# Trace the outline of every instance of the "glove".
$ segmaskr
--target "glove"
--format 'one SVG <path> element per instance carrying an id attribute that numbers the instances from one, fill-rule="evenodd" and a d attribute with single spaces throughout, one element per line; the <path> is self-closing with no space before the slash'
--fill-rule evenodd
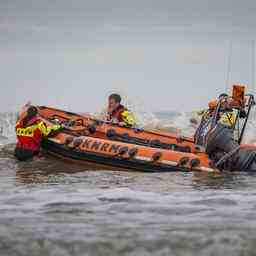
<path id="1" fill-rule="evenodd" d="M 243 119 L 246 118 L 246 114 L 245 110 L 241 110 L 239 116 L 239 117 Z"/>
<path id="2" fill-rule="evenodd" d="M 113 124 L 119 124 L 119 122 L 117 118 L 113 118 L 112 121 Z"/>
<path id="3" fill-rule="evenodd" d="M 51 127 L 52 131 L 56 131 L 62 128 L 62 126 L 58 124 L 54 125 Z"/>

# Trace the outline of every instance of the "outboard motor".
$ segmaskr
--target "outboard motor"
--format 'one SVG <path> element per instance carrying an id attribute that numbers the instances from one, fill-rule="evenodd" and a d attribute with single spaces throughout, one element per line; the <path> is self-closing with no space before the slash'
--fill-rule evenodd
<path id="1" fill-rule="evenodd" d="M 222 169 L 226 169 L 230 171 L 256 171 L 256 152 L 251 150 L 241 149 L 239 144 L 234 140 L 233 135 L 233 130 L 221 124 L 217 124 L 215 128 L 211 130 L 207 136 L 206 145 L 206 152 L 209 156 L 215 160 L 215 164 L 219 164 L 218 168 Z"/>
<path id="2" fill-rule="evenodd" d="M 208 133 L 206 141 L 206 146 L 205 146 L 207 155 L 210 155 L 215 152 L 220 150 L 224 152 L 228 153 L 232 151 L 236 148 L 240 146 L 239 145 L 233 138 L 233 130 L 232 130 L 226 126 L 221 124 L 217 124 L 214 129 L 213 129 Z"/>

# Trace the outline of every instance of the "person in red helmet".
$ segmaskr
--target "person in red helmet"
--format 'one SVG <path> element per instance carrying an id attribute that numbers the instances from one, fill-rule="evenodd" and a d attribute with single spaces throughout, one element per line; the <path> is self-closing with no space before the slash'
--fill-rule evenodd
<path id="1" fill-rule="evenodd" d="M 52 131 L 56 131 L 62 127 L 59 125 L 46 126 L 46 124 L 41 121 L 37 116 L 38 112 L 37 108 L 33 106 L 29 106 L 25 114 L 24 118 L 17 121 L 15 131 L 16 129 L 17 142 L 14 154 L 17 159 L 21 161 L 25 161 L 31 159 L 39 154 L 43 137 L 48 136 Z"/>

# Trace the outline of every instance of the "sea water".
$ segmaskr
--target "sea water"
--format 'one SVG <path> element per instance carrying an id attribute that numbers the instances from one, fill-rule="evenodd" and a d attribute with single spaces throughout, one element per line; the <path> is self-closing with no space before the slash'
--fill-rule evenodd
<path id="1" fill-rule="evenodd" d="M 231 255 L 255 255 L 256 247 L 256 175 L 244 173 L 226 173 L 219 175 L 212 175 L 201 173 L 153 173 L 108 171 L 103 169 L 96 169 L 90 166 L 80 166 L 49 157 L 44 158 L 39 161 L 21 163 L 14 159 L 13 154 L 15 138 L 14 134 L 15 114 L 11 113 L 0 114 L 0 126 L 4 127 L 0 143 L 0 255 L 14 256 L 19 255 L 52 255 L 57 256 L 114 255 L 163 255 L 212 255 L 216 256 Z M 171 113 L 158 113 L 155 121 L 158 126 L 170 127 L 177 126 L 182 132 L 187 134 L 194 131 L 189 124 L 189 114 Z M 246 139 L 252 141 L 255 127 L 251 119 Z"/>

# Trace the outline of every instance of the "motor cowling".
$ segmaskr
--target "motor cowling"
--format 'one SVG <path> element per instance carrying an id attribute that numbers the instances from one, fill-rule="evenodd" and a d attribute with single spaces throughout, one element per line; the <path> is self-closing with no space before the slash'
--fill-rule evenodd
<path id="1" fill-rule="evenodd" d="M 235 148 L 239 147 L 239 145 L 233 138 L 233 131 L 229 128 L 221 124 L 217 124 L 215 128 L 211 130 L 207 136 L 207 138 L 205 148 L 207 154 L 210 155 L 220 150 L 225 152 L 228 153 L 235 149 Z"/>
<path id="2" fill-rule="evenodd" d="M 256 152 L 251 150 L 241 149 L 238 143 L 234 140 L 233 135 L 233 130 L 219 123 L 215 128 L 211 130 L 207 136 L 206 144 L 205 148 L 206 152 L 210 157 L 215 158 L 216 163 L 223 156 L 231 152 L 235 152 L 223 163 L 223 165 L 219 168 L 224 169 L 231 171 L 256 171 Z"/>

